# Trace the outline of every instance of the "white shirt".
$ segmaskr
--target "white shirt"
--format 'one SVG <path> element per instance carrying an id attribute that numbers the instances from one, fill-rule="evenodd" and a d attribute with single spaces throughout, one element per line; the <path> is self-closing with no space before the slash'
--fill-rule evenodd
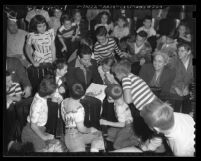
<path id="1" fill-rule="evenodd" d="M 114 108 L 117 119 L 119 122 L 124 122 L 131 123 L 133 122 L 133 118 L 132 117 L 131 112 L 128 105 L 124 102 L 122 105 L 117 104 L 115 100 L 114 103 Z"/>
<path id="2" fill-rule="evenodd" d="M 29 116 L 27 117 L 27 121 L 30 123 L 36 123 L 38 127 L 39 126 L 44 126 L 47 122 L 48 116 L 48 112 L 47 99 L 40 97 L 38 93 L 36 93 L 33 100 L 32 104 L 31 104 Z"/>
<path id="3" fill-rule="evenodd" d="M 156 32 L 153 27 L 152 27 L 148 29 L 147 29 L 143 26 L 141 27 L 137 30 L 137 33 L 141 32 L 139 31 L 144 31 L 148 34 L 147 38 L 152 37 L 150 36 L 155 36 L 156 34 Z"/>
<path id="4" fill-rule="evenodd" d="M 166 135 L 168 134 L 164 135 L 167 137 L 169 145 L 173 152 L 175 156 L 194 156 L 195 148 L 195 127 L 195 123 L 193 119 L 190 115 L 181 113 L 174 112 L 174 116 L 175 122 L 174 126 L 171 131 L 170 134 Z"/>

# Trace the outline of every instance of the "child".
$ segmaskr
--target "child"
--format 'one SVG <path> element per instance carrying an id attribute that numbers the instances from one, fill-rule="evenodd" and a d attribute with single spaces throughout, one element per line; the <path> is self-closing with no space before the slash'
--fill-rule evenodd
<path id="1" fill-rule="evenodd" d="M 107 32 L 107 36 L 111 34 L 113 30 L 113 22 L 111 21 L 109 13 L 106 11 L 102 11 L 104 12 L 99 13 L 98 18 L 99 18 L 97 23 L 94 28 L 95 31 L 99 26 L 104 26 L 106 28 Z"/>
<path id="2" fill-rule="evenodd" d="M 91 147 L 90 151 L 93 152 L 97 152 L 104 149 L 104 145 L 102 135 L 100 131 L 93 127 L 87 128 L 84 124 L 85 111 L 84 108 L 80 102 L 80 99 L 84 96 L 85 92 L 84 88 L 83 87 L 80 83 L 74 83 L 70 89 L 70 98 L 66 98 L 62 103 L 61 108 L 62 117 L 65 123 L 66 130 L 65 131 L 65 143 L 70 152 L 85 152 L 85 145 L 91 143 Z"/>
<path id="3" fill-rule="evenodd" d="M 66 61 L 75 49 L 72 45 L 73 45 L 73 40 L 74 42 L 77 37 L 76 33 L 77 27 L 75 23 L 72 23 L 72 20 L 70 16 L 68 15 L 62 15 L 61 20 L 62 25 L 58 30 L 57 35 L 62 46 L 61 50 L 62 54 L 64 52 L 68 52 L 66 56 L 65 54 Z"/>
<path id="4" fill-rule="evenodd" d="M 156 35 L 156 31 L 155 30 L 152 26 L 152 20 L 151 16 L 147 16 L 144 18 L 143 25 L 143 26 L 138 29 L 137 32 L 138 34 L 140 31 L 144 31 L 147 32 L 148 36 L 146 37 L 148 38 L 152 36 L 155 36 Z"/>
<path id="5" fill-rule="evenodd" d="M 113 58 L 108 58 L 104 59 L 101 63 L 102 64 L 98 67 L 98 71 L 103 81 L 103 83 L 107 85 L 112 84 L 118 84 L 118 83 L 115 79 L 113 75 L 110 71 L 113 64 L 115 62 Z"/>
<path id="6" fill-rule="evenodd" d="M 13 82 L 12 78 L 12 74 L 10 72 L 6 71 L 6 86 L 7 102 L 7 109 L 9 108 L 12 103 L 19 102 L 21 100 L 22 94 L 22 90 L 19 83 L 15 82 Z"/>
<path id="7" fill-rule="evenodd" d="M 128 23 L 126 17 L 120 16 L 118 19 L 117 24 L 114 28 L 114 30 L 112 36 L 113 36 L 119 40 L 124 37 L 128 36 L 129 34 L 129 30 Z"/>
<path id="8" fill-rule="evenodd" d="M 118 47 L 114 39 L 105 35 L 107 35 L 107 31 L 105 27 L 104 26 L 100 26 L 96 29 L 95 33 L 97 40 L 94 47 L 94 57 L 97 62 L 100 63 L 104 58 L 113 57 L 115 56 L 115 52 L 122 58 L 123 56 L 127 57 L 128 54 L 124 52 L 121 52 Z"/>
<path id="9" fill-rule="evenodd" d="M 107 125 L 112 126 L 112 127 L 108 129 L 108 135 L 107 140 L 114 142 L 113 147 L 116 149 L 120 149 L 129 146 L 138 144 L 138 141 L 134 134 L 133 129 L 133 124 L 132 126 L 133 120 L 132 116 L 128 105 L 124 102 L 123 95 L 123 91 L 120 85 L 113 85 L 115 84 L 108 86 L 105 91 L 107 96 L 112 100 L 114 101 L 114 108 L 115 114 L 118 120 L 118 122 L 113 122 L 102 119 L 100 120 L 100 124 L 103 125 Z"/>
<path id="10" fill-rule="evenodd" d="M 54 139 L 54 135 L 51 134 L 46 132 L 46 130 L 45 126 L 47 122 L 48 118 L 48 112 L 47 99 L 53 97 L 57 87 L 55 79 L 53 77 L 47 76 L 41 81 L 38 92 L 35 95 L 32 103 L 30 108 L 30 112 L 27 118 L 27 125 L 23 128 L 22 132 L 21 137 L 22 142 L 29 142 L 33 143 L 35 151 L 37 152 L 41 152 L 46 146 L 47 145 L 46 141 Z"/>
<path id="11" fill-rule="evenodd" d="M 183 157 L 188 156 L 194 156 L 195 150 L 195 123 L 192 117 L 186 114 L 176 113 L 178 112 L 173 112 L 172 108 L 169 104 L 165 103 L 158 99 L 157 99 L 151 103 L 146 105 L 142 110 L 140 113 L 146 123 L 149 127 L 151 129 L 156 131 L 156 132 L 164 134 L 172 151 L 175 156 L 179 156 Z"/>
<path id="12" fill-rule="evenodd" d="M 55 40 L 54 30 L 49 28 L 48 24 L 45 19 L 42 15 L 36 15 L 31 19 L 30 26 L 30 32 L 28 36 L 25 48 L 25 50 L 29 59 L 34 66 L 37 67 L 42 63 L 52 63 L 55 59 L 56 58 L 55 49 L 54 38 Z M 33 52 L 33 58 L 32 55 L 32 50 Z"/>
<path id="13" fill-rule="evenodd" d="M 54 8 L 53 11 L 53 17 L 50 17 L 50 27 L 54 29 L 54 34 L 55 36 L 58 29 L 61 25 L 60 19 L 62 14 L 62 11 L 58 8 Z"/>

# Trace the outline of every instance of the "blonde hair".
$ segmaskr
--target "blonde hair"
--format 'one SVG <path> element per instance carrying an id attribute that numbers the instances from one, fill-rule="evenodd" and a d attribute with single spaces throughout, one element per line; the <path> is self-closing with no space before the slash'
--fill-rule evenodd
<path id="1" fill-rule="evenodd" d="M 127 60 L 122 60 L 119 62 L 115 63 L 112 67 L 112 72 L 116 74 L 116 73 L 120 73 L 129 74 L 131 71 L 131 63 Z"/>
<path id="2" fill-rule="evenodd" d="M 154 59 L 157 55 L 161 55 L 159 56 L 163 57 L 163 59 L 166 65 L 169 63 L 169 59 L 170 59 L 168 55 L 165 51 L 161 50 L 157 51 L 156 50 L 153 54 Z"/>
<path id="3" fill-rule="evenodd" d="M 168 103 L 164 102 L 163 102 L 159 99 L 155 99 L 154 101 L 149 104 L 148 104 L 145 106 L 144 107 L 140 113 L 140 114 L 148 125 L 150 127 L 156 127 L 162 130 L 167 130 L 174 126 L 174 120 L 173 109 Z"/>

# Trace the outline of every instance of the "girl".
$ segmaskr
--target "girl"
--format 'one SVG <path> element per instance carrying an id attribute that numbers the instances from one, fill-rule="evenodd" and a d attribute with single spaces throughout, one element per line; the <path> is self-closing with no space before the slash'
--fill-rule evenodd
<path id="1" fill-rule="evenodd" d="M 54 34 L 56 35 L 57 30 L 61 25 L 60 19 L 62 14 L 62 11 L 58 8 L 54 8 L 53 11 L 53 17 L 50 17 L 50 27 L 54 29 Z"/>
<path id="2" fill-rule="evenodd" d="M 128 23 L 126 17 L 121 16 L 121 17 L 118 18 L 117 24 L 114 28 L 114 30 L 112 36 L 113 36 L 119 40 L 124 37 L 129 35 L 129 30 Z"/>
<path id="3" fill-rule="evenodd" d="M 97 152 L 104 149 L 104 145 L 102 136 L 101 132 L 96 129 L 93 127 L 87 128 L 84 124 L 85 111 L 84 108 L 80 102 L 81 97 L 83 97 L 85 93 L 85 91 L 83 87 L 80 83 L 75 83 L 71 86 L 70 91 L 70 98 L 66 98 L 62 103 L 61 108 L 62 117 L 65 123 L 66 130 L 65 131 L 65 143 L 70 152 L 81 152 L 85 151 L 85 145 L 91 143 L 91 152 Z"/>
<path id="4" fill-rule="evenodd" d="M 31 19 L 30 26 L 30 32 L 28 35 L 27 41 L 26 43 L 25 50 L 29 59 L 34 66 L 37 67 L 42 63 L 51 63 L 56 59 L 55 54 L 55 49 L 54 38 L 55 40 L 54 30 L 49 28 L 48 24 L 44 17 L 41 15 L 36 15 Z M 33 52 L 33 58 L 32 55 L 32 50 Z"/>
<path id="5" fill-rule="evenodd" d="M 113 22 L 111 21 L 109 13 L 105 11 L 101 12 L 98 16 L 98 21 L 94 28 L 95 30 L 100 26 L 105 26 L 106 30 L 107 30 L 107 34 L 110 35 L 112 33 L 113 29 Z"/>

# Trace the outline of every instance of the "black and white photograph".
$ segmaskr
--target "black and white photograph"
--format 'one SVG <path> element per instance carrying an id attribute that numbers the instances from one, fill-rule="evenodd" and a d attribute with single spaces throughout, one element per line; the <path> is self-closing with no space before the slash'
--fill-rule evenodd
<path id="1" fill-rule="evenodd" d="M 5 65 L 4 69 L 3 128 L 3 157 L 23 157 L 27 156 L 36 157 L 40 156 L 73 157 L 79 156 L 102 157 L 121 156 L 128 157 L 196 157 L 196 69 L 195 65 L 196 53 L 196 5 L 184 5 L 179 5 L 69 5 L 52 5 L 48 4 L 40 5 L 7 5 L 3 4 L 3 60 Z"/>

